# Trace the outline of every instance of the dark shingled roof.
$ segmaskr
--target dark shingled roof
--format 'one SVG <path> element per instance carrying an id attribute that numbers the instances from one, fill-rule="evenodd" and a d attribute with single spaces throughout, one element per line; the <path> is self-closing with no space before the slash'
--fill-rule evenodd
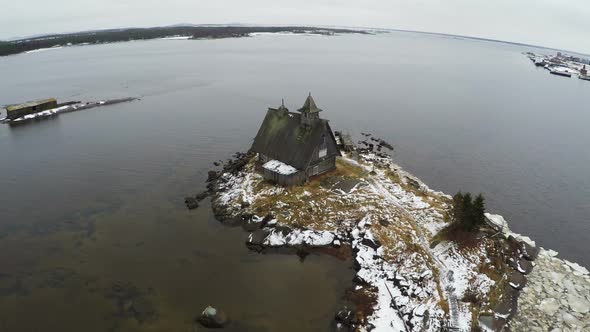
<path id="1" fill-rule="evenodd" d="M 310 93 L 305 102 L 302 108 L 301 107 L 298 111 L 304 113 L 302 112 L 315 113 L 323 111 L 317 107 L 315 102 L 313 98 Z"/>
<path id="2" fill-rule="evenodd" d="M 303 169 L 307 167 L 314 156 L 316 149 L 320 143 L 322 135 L 326 134 L 326 139 L 328 151 L 328 156 L 339 156 L 340 154 L 336 146 L 333 134 L 327 120 L 317 118 L 311 120 L 310 125 L 301 125 L 301 114 L 289 112 L 285 109 L 280 110 L 274 109 L 269 109 L 259 130 L 252 146 L 252 151 L 263 154 L 272 159 L 275 159 L 299 169 Z"/>

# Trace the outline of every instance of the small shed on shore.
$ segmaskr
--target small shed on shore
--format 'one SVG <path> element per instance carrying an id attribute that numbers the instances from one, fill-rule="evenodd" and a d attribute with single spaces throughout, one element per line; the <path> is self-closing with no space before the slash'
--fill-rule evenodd
<path id="1" fill-rule="evenodd" d="M 269 108 L 253 143 L 252 151 L 258 153 L 257 166 L 266 179 L 285 186 L 303 184 L 312 176 L 320 175 L 334 169 L 336 158 L 340 154 L 332 131 L 327 120 L 319 118 L 319 114 L 322 110 L 318 108 L 310 93 L 301 109 L 297 112 L 290 112 L 283 104 L 278 108 Z"/>
<path id="2" fill-rule="evenodd" d="M 7 115 L 7 119 L 13 120 L 29 114 L 31 114 L 47 110 L 57 108 L 58 104 L 56 98 L 51 98 L 47 99 L 27 102 L 22 104 L 12 105 L 6 107 Z"/>

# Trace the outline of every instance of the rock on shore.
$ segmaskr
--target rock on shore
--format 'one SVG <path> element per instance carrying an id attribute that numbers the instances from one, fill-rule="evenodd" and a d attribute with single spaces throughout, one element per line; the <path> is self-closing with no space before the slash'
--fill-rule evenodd
<path id="1" fill-rule="evenodd" d="M 541 249 L 532 272 L 528 277 L 528 282 L 519 299 L 519 309 L 517 315 L 512 319 L 511 326 L 513 331 L 529 331 L 533 332 L 540 331 L 590 331 L 590 276 L 585 268 L 573 263 L 554 257 L 557 253 L 553 251 Z"/>
<path id="2" fill-rule="evenodd" d="M 208 306 L 203 311 L 197 320 L 200 324 L 208 328 L 222 328 L 226 326 L 229 322 L 227 315 L 222 311 L 214 307 Z"/>

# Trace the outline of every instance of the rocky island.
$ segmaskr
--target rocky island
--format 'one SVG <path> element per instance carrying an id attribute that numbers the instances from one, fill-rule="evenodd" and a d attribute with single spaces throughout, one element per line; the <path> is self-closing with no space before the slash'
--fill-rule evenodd
<path id="1" fill-rule="evenodd" d="M 245 243 L 250 249 L 260 253 L 294 253 L 303 259 L 310 254 L 326 254 L 335 256 L 352 265 L 356 273 L 341 310 L 335 314 L 333 329 L 340 331 L 439 331 L 444 330 L 467 331 L 580 331 L 590 329 L 590 277 L 586 268 L 556 257 L 556 252 L 537 247 L 531 239 L 511 232 L 502 216 L 486 213 L 484 222 L 469 232 L 451 227 L 458 214 L 453 209 L 453 197 L 431 189 L 419 179 L 402 169 L 385 150 L 391 149 L 391 144 L 365 133 L 364 140 L 352 145 L 350 138 L 338 132 L 333 137 L 338 150 L 332 165 L 327 161 L 324 173 L 315 168 L 297 168 L 287 164 L 277 169 L 277 162 L 283 162 L 280 154 L 266 155 L 256 142 L 269 134 L 263 123 L 252 148 L 248 153 L 238 153 L 218 170 L 210 171 L 207 192 L 185 199 L 189 208 L 198 207 L 198 201 L 210 195 L 216 218 L 223 223 L 242 227 L 249 232 Z M 294 141 L 284 138 L 292 134 L 276 134 L 288 130 L 298 133 L 296 141 L 319 146 L 308 150 L 323 157 L 311 162 L 317 164 L 330 158 L 331 139 L 321 134 L 310 134 L 320 128 L 329 128 L 317 114 L 319 110 L 310 96 L 298 114 L 290 112 L 282 106 L 277 109 L 269 109 L 265 123 L 272 116 L 272 135 L 283 138 L 285 151 L 291 149 Z M 286 176 L 303 172 L 305 182 L 293 185 L 279 185 L 269 177 L 269 170 Z M 292 121 L 301 121 L 301 127 L 288 125 Z M 305 139 L 305 134 L 321 140 Z"/>

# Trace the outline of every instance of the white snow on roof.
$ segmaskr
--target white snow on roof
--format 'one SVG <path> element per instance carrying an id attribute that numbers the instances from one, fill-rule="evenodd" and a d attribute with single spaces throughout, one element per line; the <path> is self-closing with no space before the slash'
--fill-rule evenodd
<path id="1" fill-rule="evenodd" d="M 263 165 L 263 168 L 284 175 L 290 175 L 298 172 L 298 170 L 294 167 L 284 163 L 277 160 L 271 160 Z"/>

